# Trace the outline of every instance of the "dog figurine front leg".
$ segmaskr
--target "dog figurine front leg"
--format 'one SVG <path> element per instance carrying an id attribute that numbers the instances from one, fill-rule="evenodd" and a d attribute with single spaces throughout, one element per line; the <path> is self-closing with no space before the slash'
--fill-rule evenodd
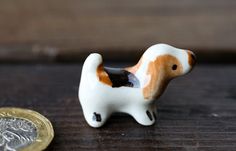
<path id="1" fill-rule="evenodd" d="M 133 118 L 140 124 L 146 126 L 153 125 L 155 123 L 157 116 L 156 117 L 157 113 L 156 108 L 154 104 L 149 105 L 137 106 L 133 107 L 133 110 L 130 111 L 129 114 L 132 115 Z"/>

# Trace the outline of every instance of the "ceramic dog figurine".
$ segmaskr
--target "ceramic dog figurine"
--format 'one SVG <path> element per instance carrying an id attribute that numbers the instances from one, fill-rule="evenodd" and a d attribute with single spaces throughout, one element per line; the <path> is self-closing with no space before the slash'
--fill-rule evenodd
<path id="1" fill-rule="evenodd" d="M 89 125 L 93 127 L 100 127 L 105 123 L 112 113 L 117 112 L 129 113 L 137 122 L 143 125 L 152 125 L 156 119 L 156 111 L 155 100 L 160 97 L 170 80 L 174 78 L 188 73 L 193 67 L 195 63 L 195 55 L 190 51 L 176 48 L 166 44 L 156 44 L 147 49 L 137 64 L 131 67 L 123 68 L 112 68 L 104 67 L 102 57 L 100 54 L 94 53 L 90 54 L 84 62 L 79 89 L 79 98 L 85 118 Z"/>

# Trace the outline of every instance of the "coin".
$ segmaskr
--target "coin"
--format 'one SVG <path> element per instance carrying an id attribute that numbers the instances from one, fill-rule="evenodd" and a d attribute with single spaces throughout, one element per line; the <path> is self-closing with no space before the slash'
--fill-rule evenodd
<path id="1" fill-rule="evenodd" d="M 34 111 L 25 109 L 17 108 L 0 108 L 0 150 L 13 151 L 40 151 L 46 149 L 52 140 L 54 136 L 54 131 L 52 125 L 49 120 L 40 114 Z"/>

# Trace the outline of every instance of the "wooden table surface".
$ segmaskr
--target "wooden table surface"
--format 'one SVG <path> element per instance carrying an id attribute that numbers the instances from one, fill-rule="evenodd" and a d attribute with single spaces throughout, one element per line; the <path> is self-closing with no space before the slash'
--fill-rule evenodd
<path id="1" fill-rule="evenodd" d="M 136 123 L 132 117 L 124 114 L 116 114 L 109 120 L 105 126 L 99 129 L 95 129 L 88 126 L 84 119 L 77 95 L 78 87 L 80 78 L 81 64 L 59 64 L 37 65 L 33 64 L 29 65 L 2 65 L 0 67 L 0 83 L 1 87 L 0 94 L 0 106 L 3 107 L 7 106 L 29 108 L 39 112 L 50 119 L 54 127 L 55 133 L 55 138 L 47 150 L 63 151 L 68 150 L 153 150 L 158 150 L 173 151 L 182 150 L 187 151 L 204 150 L 225 151 L 236 150 L 236 65 L 198 65 L 193 72 L 185 76 L 172 81 L 162 97 L 158 101 L 158 119 L 155 125 L 147 127 L 142 126 Z M 124 66 L 117 63 L 115 66 Z"/>

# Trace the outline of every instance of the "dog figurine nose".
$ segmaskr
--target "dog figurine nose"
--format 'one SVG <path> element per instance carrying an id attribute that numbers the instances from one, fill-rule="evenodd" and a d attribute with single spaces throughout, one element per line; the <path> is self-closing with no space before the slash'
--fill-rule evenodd
<path id="1" fill-rule="evenodd" d="M 189 60 L 188 61 L 190 66 L 194 66 L 196 63 L 196 56 L 192 51 L 188 51 L 188 54 L 189 58 L 188 56 Z"/>

